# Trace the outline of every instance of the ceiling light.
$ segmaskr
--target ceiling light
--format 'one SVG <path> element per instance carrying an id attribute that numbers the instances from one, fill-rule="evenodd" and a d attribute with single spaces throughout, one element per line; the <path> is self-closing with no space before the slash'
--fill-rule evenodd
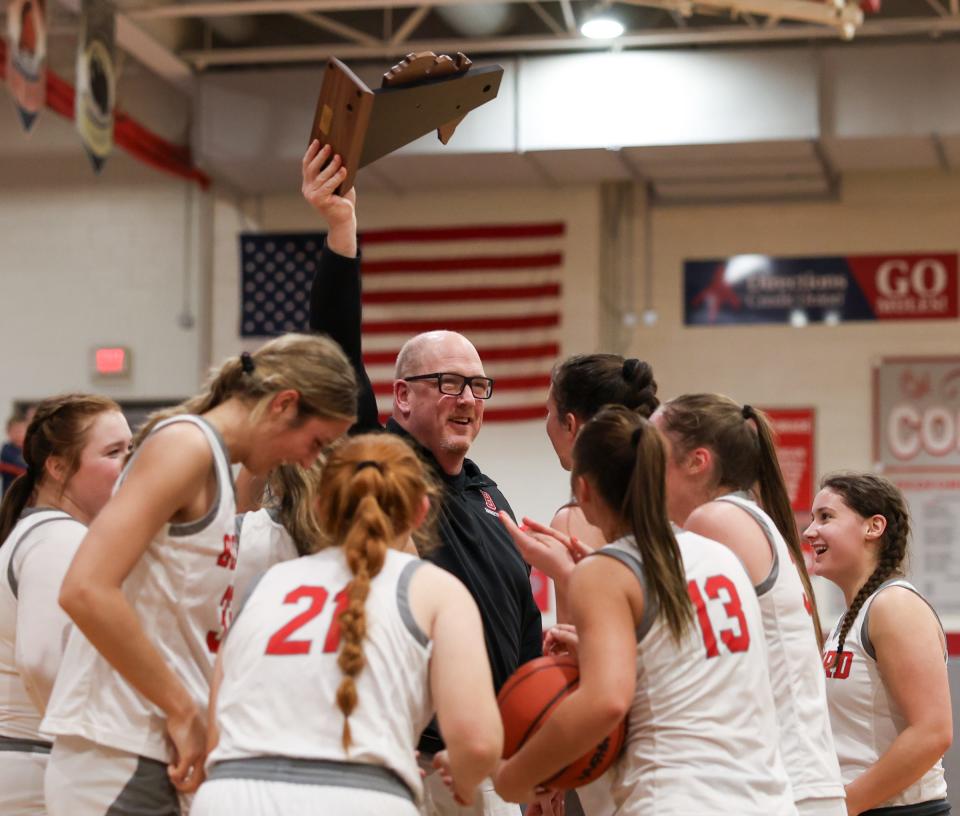
<path id="1" fill-rule="evenodd" d="M 583 36 L 592 39 L 614 39 L 620 36 L 624 33 L 624 25 L 614 17 L 604 15 L 590 18 L 584 21 L 580 27 L 580 31 Z"/>

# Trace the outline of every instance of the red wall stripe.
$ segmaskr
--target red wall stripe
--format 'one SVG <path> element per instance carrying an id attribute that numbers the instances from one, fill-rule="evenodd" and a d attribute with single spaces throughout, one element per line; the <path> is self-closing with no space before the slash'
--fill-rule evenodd
<path id="1" fill-rule="evenodd" d="M 526 317 L 487 318 L 461 318 L 445 319 L 364 321 L 362 328 L 363 334 L 379 334 L 402 333 L 412 334 L 435 330 L 470 331 L 524 329 L 555 327 L 560 324 L 560 314 L 553 313 Z"/>
<path id="2" fill-rule="evenodd" d="M 960 632 L 955 632 L 951 633 L 946 633 L 946 637 L 948 650 L 948 654 L 953 657 L 960 656 Z"/>
<path id="3" fill-rule="evenodd" d="M 545 405 L 533 405 L 529 406 L 521 406 L 510 408 L 487 408 L 484 412 L 484 423 L 538 420 L 545 418 L 547 411 Z M 381 423 L 385 423 L 392 414 L 388 412 L 379 414 Z"/>
<path id="4" fill-rule="evenodd" d="M 498 287 L 451 289 L 385 290 L 373 292 L 363 292 L 363 303 L 371 305 L 379 304 L 424 303 L 471 301 L 537 299 L 548 297 L 557 297 L 560 293 L 560 285 L 555 283 L 534 286 Z"/>
<path id="5" fill-rule="evenodd" d="M 494 394 L 504 391 L 523 390 L 535 388 L 548 388 L 551 383 L 551 377 L 547 374 L 504 376 L 495 378 Z M 374 393 L 380 396 L 391 394 L 393 390 L 393 381 L 380 381 L 372 384 Z"/>
<path id="6" fill-rule="evenodd" d="M 472 270 L 500 271 L 518 269 L 538 269 L 558 267 L 562 266 L 562 253 L 557 253 L 502 256 L 487 256 L 370 260 L 363 260 L 363 272 L 365 276 L 383 274 L 422 273 L 435 273 Z"/>
<path id="7" fill-rule="evenodd" d="M 554 358 L 560 355 L 560 347 L 558 343 L 545 343 L 535 345 L 504 347 L 480 348 L 478 353 L 482 361 L 508 361 L 525 359 Z M 363 357 L 365 365 L 394 365 L 399 348 L 394 350 L 364 352 Z"/>
<path id="8" fill-rule="evenodd" d="M 565 234 L 565 224 L 560 222 L 537 224 L 456 226 L 437 228 L 414 228 L 364 231 L 360 237 L 361 245 L 409 242 L 432 242 L 486 239 L 517 239 L 561 236 Z"/>

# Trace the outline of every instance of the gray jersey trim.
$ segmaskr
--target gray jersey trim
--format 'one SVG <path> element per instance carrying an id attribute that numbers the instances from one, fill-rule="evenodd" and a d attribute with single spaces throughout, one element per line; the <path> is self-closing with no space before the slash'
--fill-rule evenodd
<path id="1" fill-rule="evenodd" d="M 215 451 L 214 454 L 214 467 L 217 479 L 217 485 L 215 497 L 208 511 L 200 519 L 180 524 L 171 523 L 169 527 L 169 535 L 175 537 L 182 537 L 199 533 L 212 523 L 218 512 L 223 491 L 220 472 Z M 229 486 L 235 497 L 235 488 L 230 470 L 230 459 L 228 450 L 220 433 L 208 422 L 198 415 L 185 415 L 181 417 L 172 417 L 167 424 L 172 424 L 177 421 L 191 421 L 188 417 L 195 419 L 211 432 L 219 447 L 225 462 L 229 480 Z"/>
<path id="2" fill-rule="evenodd" d="M 213 764 L 207 776 L 208 780 L 229 779 L 241 779 L 282 782 L 368 790 L 402 797 L 415 804 L 414 793 L 399 776 L 386 767 L 377 765 L 273 756 L 262 756 L 249 758 L 226 760 Z"/>
<path id="3" fill-rule="evenodd" d="M 768 521 L 759 509 L 744 502 L 752 502 L 751 498 L 743 491 L 719 497 L 714 501 L 723 501 L 734 505 L 744 510 L 758 523 L 769 543 L 773 558 L 771 568 L 765 579 L 753 587 L 758 597 L 763 595 L 771 590 L 775 584 L 779 573 L 779 555 L 774 536 L 768 526 Z"/>
<path id="4" fill-rule="evenodd" d="M 416 621 L 411 610 L 409 596 L 409 586 L 414 574 L 426 563 L 417 559 L 408 563 L 402 570 L 397 583 L 397 604 L 403 623 L 414 638 L 421 646 L 427 647 L 429 643 L 429 638 Z"/>
<path id="5" fill-rule="evenodd" d="M 36 753 L 43 754 L 49 754 L 52 747 L 52 743 L 46 741 L 8 737 L 0 735 L 0 752 Z"/>
<path id="6" fill-rule="evenodd" d="M 139 755 L 135 771 L 106 812 L 104 816 L 180 816 L 181 812 L 177 792 L 170 781 L 165 763 Z"/>
<path id="7" fill-rule="evenodd" d="M 932 605 L 919 591 L 903 578 L 899 577 L 884 582 L 873 594 L 869 599 L 860 628 L 860 640 L 866 654 L 876 662 L 877 657 L 874 646 L 870 638 L 868 624 L 870 611 L 873 601 L 880 592 L 893 585 L 898 585 L 913 592 L 925 602 L 933 613 L 943 632 L 943 625 L 936 611 Z"/>
<path id="8" fill-rule="evenodd" d="M 14 597 L 18 599 L 19 582 L 14 569 L 14 560 L 18 549 L 22 543 L 33 531 L 46 524 L 55 521 L 65 520 L 76 521 L 73 517 L 62 511 L 39 509 L 35 512 L 54 512 L 59 514 L 50 518 L 41 520 L 24 532 L 11 544 L 12 550 L 9 558 L 7 572 L 7 580 Z"/>
<path id="9" fill-rule="evenodd" d="M 649 631 L 655 621 L 659 608 L 656 598 L 648 590 L 647 582 L 641 558 L 616 547 L 606 546 L 595 551 L 592 555 L 603 555 L 617 560 L 633 572 L 642 587 L 644 599 L 644 609 L 642 618 L 636 630 L 636 636 L 638 643 L 642 640 Z"/>

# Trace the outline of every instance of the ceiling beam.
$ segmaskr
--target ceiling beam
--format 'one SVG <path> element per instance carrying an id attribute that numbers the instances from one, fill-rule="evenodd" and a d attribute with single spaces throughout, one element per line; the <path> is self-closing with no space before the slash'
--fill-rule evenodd
<path id="1" fill-rule="evenodd" d="M 296 13 L 292 15 L 297 19 L 312 26 L 336 35 L 355 43 L 373 47 L 381 45 L 382 41 L 353 27 L 318 13 Z"/>
<path id="2" fill-rule="evenodd" d="M 394 46 L 404 43 L 416 30 L 431 10 L 431 5 L 423 5 L 411 12 L 411 13 L 397 29 L 389 43 Z M 413 49 L 416 50 L 432 50 L 430 49 Z"/>
<path id="3" fill-rule="evenodd" d="M 145 19 L 276 14 L 317 11 L 353 11 L 369 9 L 404 8 L 422 5 L 414 0 L 200 0 L 189 2 L 159 5 L 129 11 L 130 16 L 137 19 Z M 485 5 L 504 0 L 433 0 L 431 6 L 448 6 Z M 505 0 L 513 3 L 526 2 L 528 0 Z"/>
<path id="4" fill-rule="evenodd" d="M 386 43 L 376 48 L 356 45 L 320 45 L 247 48 L 227 48 L 187 51 L 180 56 L 201 69 L 212 66 L 281 63 L 323 62 L 332 55 L 345 60 L 390 58 L 413 51 L 428 50 L 447 53 L 506 53 L 556 51 L 601 51 L 610 48 L 608 43 L 571 35 L 553 36 L 542 35 L 534 37 L 509 37 L 482 39 L 427 40 L 394 45 Z M 623 35 L 617 42 L 623 48 L 648 48 L 711 44 L 777 42 L 837 39 L 837 32 L 831 28 L 813 25 L 799 26 L 751 29 L 744 26 L 676 29 Z M 952 32 L 960 32 L 960 17 L 928 18 L 891 20 L 870 20 L 858 29 L 858 38 L 866 39 Z"/>
<path id="5" fill-rule="evenodd" d="M 536 15 L 553 34 L 560 35 L 566 33 L 562 25 L 550 14 L 545 10 L 541 3 L 536 0 L 528 0 L 527 4 Z"/>
<path id="6" fill-rule="evenodd" d="M 577 28 L 576 21 L 572 8 L 570 0 L 560 0 L 560 5 L 566 29 L 571 34 L 576 33 Z M 953 2 L 960 2 L 960 0 L 953 0 Z"/>

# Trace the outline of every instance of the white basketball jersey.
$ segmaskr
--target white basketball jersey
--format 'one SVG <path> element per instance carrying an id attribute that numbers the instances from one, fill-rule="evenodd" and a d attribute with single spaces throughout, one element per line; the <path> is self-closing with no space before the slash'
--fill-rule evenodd
<path id="1" fill-rule="evenodd" d="M 372 579 L 365 606 L 367 633 L 362 646 L 366 664 L 355 680 L 359 703 L 350 717 L 352 745 L 348 754 L 342 746 L 343 717 L 335 700 L 343 676 L 337 662 L 339 647 L 339 615 L 347 604 L 345 591 L 352 578 L 341 547 L 334 547 L 272 567 L 257 584 L 230 631 L 223 653 L 224 678 L 218 693 L 216 717 L 221 736 L 207 763 L 262 756 L 274 756 L 371 764 L 386 767 L 399 776 L 419 800 L 422 787 L 414 752 L 420 734 L 431 718 L 433 707 L 429 687 L 430 641 L 415 622 L 408 601 L 409 581 L 423 562 L 405 553 L 389 550 L 381 572 Z"/>
<path id="2" fill-rule="evenodd" d="M 802 582 L 783 537 L 768 514 L 744 494 L 732 494 L 717 499 L 737 506 L 747 512 L 761 527 L 771 547 L 773 562 L 768 578 L 754 588 L 758 597 L 769 662 L 769 673 L 776 707 L 781 755 L 791 783 L 795 801 L 816 798 L 845 797 L 826 704 L 826 690 L 809 603 Z"/>
<path id="3" fill-rule="evenodd" d="M 885 583 L 865 601 L 847 634 L 840 659 L 834 665 L 842 616 L 831 631 L 824 647 L 823 664 L 826 671 L 827 698 L 837 752 L 844 784 L 851 782 L 879 760 L 907 724 L 901 710 L 884 685 L 878 669 L 875 650 L 869 639 L 869 613 L 873 600 L 889 586 L 901 586 L 921 595 L 907 580 L 897 579 Z M 877 806 L 881 808 L 909 805 L 945 798 L 947 789 L 942 763 L 940 759 L 919 780 L 896 796 Z"/>
<path id="4" fill-rule="evenodd" d="M 33 547 L 45 538 L 55 537 L 56 550 L 62 550 L 67 566 L 87 528 L 65 512 L 49 509 L 27 510 L 14 527 L 0 550 L 0 737 L 44 741 L 39 728 L 42 710 L 46 703 L 42 690 L 29 687 L 28 681 L 18 670 L 18 656 L 24 647 L 56 651 L 45 662 L 55 662 L 63 647 L 65 632 L 69 625 L 69 619 L 53 610 L 52 621 L 30 621 L 35 626 L 46 624 L 44 631 L 33 631 L 33 643 L 17 645 L 18 619 L 18 604 L 21 568 Z"/>
<path id="5" fill-rule="evenodd" d="M 629 714 L 626 748 L 613 771 L 613 794 L 618 814 L 672 816 L 719 813 L 765 816 L 791 816 L 797 812 L 776 740 L 777 724 L 758 603 L 750 581 L 737 557 L 721 544 L 689 532 L 676 531 L 694 611 L 694 622 L 679 645 L 645 589 L 644 619 L 638 628 L 636 693 Z M 631 535 L 597 551 L 622 561 L 645 584 L 642 564 Z"/>
<path id="6" fill-rule="evenodd" d="M 266 508 L 237 515 L 236 520 L 237 544 L 238 549 L 236 573 L 234 580 L 234 598 L 241 603 L 247 596 L 256 579 L 274 565 L 298 557 L 298 552 L 292 537 L 286 529 L 277 519 L 273 511 Z"/>
<path id="7" fill-rule="evenodd" d="M 159 531 L 124 582 L 122 587 L 148 638 L 188 690 L 201 711 L 206 711 L 214 658 L 224 632 L 231 619 L 232 581 L 236 565 L 235 498 L 229 456 L 219 434 L 199 416 L 180 415 L 158 424 L 150 435 L 175 422 L 190 422 L 202 430 L 212 449 L 218 494 L 204 518 L 184 524 L 168 523 Z M 166 762 L 173 758 L 166 736 L 164 713 L 132 688 L 76 628 L 71 635 L 42 729 L 56 735 L 76 735 L 106 746 Z"/>

